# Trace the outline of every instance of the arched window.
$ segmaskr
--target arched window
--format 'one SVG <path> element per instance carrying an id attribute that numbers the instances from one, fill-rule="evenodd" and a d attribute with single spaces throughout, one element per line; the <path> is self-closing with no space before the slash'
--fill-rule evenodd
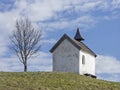
<path id="1" fill-rule="evenodd" d="M 83 54 L 82 59 L 82 64 L 85 64 L 85 56 Z"/>

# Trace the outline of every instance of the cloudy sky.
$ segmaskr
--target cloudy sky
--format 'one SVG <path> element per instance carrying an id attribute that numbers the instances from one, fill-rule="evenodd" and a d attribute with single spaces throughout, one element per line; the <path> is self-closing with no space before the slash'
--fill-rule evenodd
<path id="1" fill-rule="evenodd" d="M 19 71 L 23 71 L 23 65 L 18 61 L 17 57 L 13 54 L 9 48 L 10 43 L 9 38 L 10 33 L 15 29 L 15 20 L 24 17 L 29 17 L 35 27 L 42 29 L 43 33 L 43 40 L 44 40 L 42 44 L 41 50 L 38 55 L 29 60 L 28 65 L 28 71 L 52 71 L 52 58 L 50 53 L 49 52 L 50 49 L 56 42 L 64 33 L 68 34 L 70 37 L 74 37 L 77 27 L 79 27 L 82 35 L 85 39 L 84 43 L 95 52 L 98 56 L 96 60 L 96 72 L 97 76 L 101 79 L 120 82 L 120 46 L 120 0 L 0 0 L 0 71 L 8 71 L 12 72 Z"/>

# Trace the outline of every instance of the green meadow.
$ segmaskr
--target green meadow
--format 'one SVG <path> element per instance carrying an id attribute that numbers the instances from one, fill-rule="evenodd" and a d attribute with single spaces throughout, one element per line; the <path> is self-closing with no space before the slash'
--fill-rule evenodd
<path id="1" fill-rule="evenodd" d="M 86 76 L 82 76 L 77 74 L 70 73 L 66 73 L 50 72 L 0 72 L 0 90 L 120 90 L 120 83 L 118 82 L 113 82 L 107 81 L 91 78 Z"/>

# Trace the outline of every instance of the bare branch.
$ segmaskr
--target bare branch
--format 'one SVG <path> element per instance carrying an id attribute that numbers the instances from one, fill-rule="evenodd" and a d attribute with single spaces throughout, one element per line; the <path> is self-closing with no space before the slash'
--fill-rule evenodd
<path id="1" fill-rule="evenodd" d="M 24 69 L 25 67 L 24 71 L 27 71 L 27 62 L 28 58 L 29 58 L 39 51 L 41 46 L 40 44 L 41 40 L 42 33 L 41 32 L 41 31 L 36 30 L 32 25 L 30 20 L 27 18 L 25 19 L 17 20 L 16 23 L 16 29 L 13 33 L 13 34 L 10 38 L 12 44 L 12 48 L 11 49 L 15 52 L 18 57 L 20 61 L 20 62 L 24 64 Z"/>

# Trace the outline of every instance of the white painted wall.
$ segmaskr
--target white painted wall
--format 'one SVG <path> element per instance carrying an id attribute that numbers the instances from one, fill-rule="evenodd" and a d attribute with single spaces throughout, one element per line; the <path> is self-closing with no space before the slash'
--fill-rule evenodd
<path id="1" fill-rule="evenodd" d="M 66 38 L 63 42 L 62 40 L 62 43 L 57 47 L 53 53 L 53 71 L 68 72 L 79 73 L 79 51 L 76 47 L 71 44 L 71 42 L 69 42 Z"/>
<path id="2" fill-rule="evenodd" d="M 94 56 L 87 53 L 83 51 L 79 50 L 74 46 L 66 39 L 65 40 L 61 42 L 61 44 L 57 47 L 53 53 L 53 71 L 62 72 L 69 72 L 78 73 L 82 75 L 87 73 L 90 74 L 95 75 L 95 58 Z M 85 57 L 85 63 L 83 66 L 82 61 L 82 55 L 86 56 Z"/>
<path id="3" fill-rule="evenodd" d="M 80 59 L 79 57 L 80 61 L 79 63 L 80 63 L 79 71 L 80 69 L 79 73 L 80 71 L 80 75 L 81 73 L 82 75 L 86 73 L 88 73 L 94 75 L 95 75 L 95 57 L 94 56 L 83 51 L 80 51 Z M 85 57 L 85 64 L 82 64 L 82 58 L 83 54 Z"/>

